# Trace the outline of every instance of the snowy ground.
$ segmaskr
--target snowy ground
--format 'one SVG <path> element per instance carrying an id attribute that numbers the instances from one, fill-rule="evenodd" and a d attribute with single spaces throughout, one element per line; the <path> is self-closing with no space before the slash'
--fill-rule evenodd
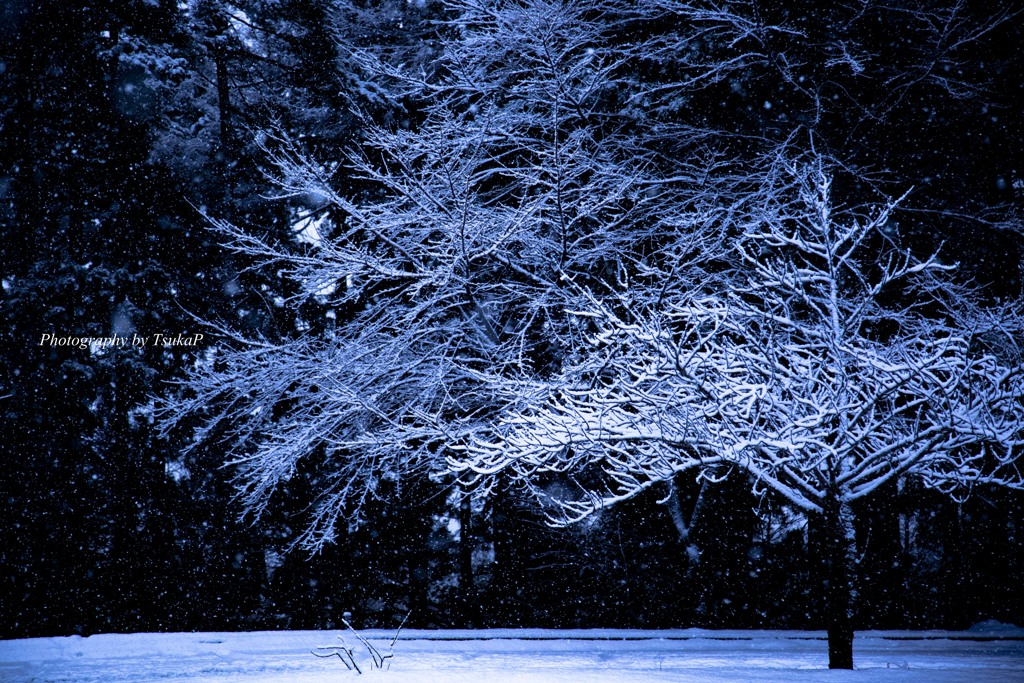
<path id="1" fill-rule="evenodd" d="M 188 682 L 193 683 L 321 683 L 356 680 L 396 683 L 445 682 L 587 683 L 633 681 L 666 681 L 696 683 L 733 681 L 770 682 L 861 681 L 865 682 L 978 683 L 1024 681 L 1024 629 L 988 623 L 965 632 L 862 632 L 855 642 L 856 672 L 828 671 L 825 638 L 821 632 L 676 630 L 670 631 L 584 630 L 402 631 L 387 671 L 373 670 L 367 651 L 351 633 L 345 637 L 365 675 L 347 669 L 337 657 L 322 659 L 312 656 L 311 648 L 340 644 L 339 632 L 318 631 L 105 635 L 0 641 L 0 681 L 7 683 L 121 683 Z M 378 630 L 361 633 L 386 654 L 391 635 Z"/>

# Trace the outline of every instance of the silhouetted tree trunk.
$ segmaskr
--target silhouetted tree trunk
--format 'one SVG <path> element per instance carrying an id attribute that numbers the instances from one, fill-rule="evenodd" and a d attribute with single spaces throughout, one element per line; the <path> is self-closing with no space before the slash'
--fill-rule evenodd
<path id="1" fill-rule="evenodd" d="M 853 613 L 855 596 L 852 570 L 856 552 L 856 546 L 853 524 L 853 514 L 849 504 L 833 498 L 828 501 L 824 514 L 825 537 L 823 546 L 825 551 L 828 631 L 829 669 L 853 669 Z"/>
<path id="2" fill-rule="evenodd" d="M 459 509 L 460 534 L 459 547 L 459 586 L 463 603 L 462 626 L 467 627 L 475 626 L 477 613 L 476 604 L 476 595 L 472 560 L 473 548 L 471 496 L 464 494 L 460 502 Z"/>

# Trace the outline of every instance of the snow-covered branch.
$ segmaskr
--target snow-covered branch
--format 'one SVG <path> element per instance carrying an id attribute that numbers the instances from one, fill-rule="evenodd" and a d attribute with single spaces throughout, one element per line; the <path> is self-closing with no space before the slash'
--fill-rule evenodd
<path id="1" fill-rule="evenodd" d="M 579 498 L 559 501 L 569 519 L 634 494 L 685 469 L 733 464 L 804 510 L 822 510 L 831 499 L 849 503 L 897 476 L 914 475 L 944 490 L 991 482 L 1023 489 L 1017 453 L 1024 435 L 1024 386 L 1018 349 L 1024 324 L 1020 314 L 1003 308 L 997 322 L 957 287 L 940 285 L 948 271 L 934 257 L 921 261 L 883 239 L 880 231 L 895 203 L 883 204 L 881 210 L 840 210 L 832 203 L 827 165 L 815 158 L 791 162 L 771 177 L 736 246 L 740 260 L 728 290 L 693 296 L 689 282 L 672 283 L 664 306 L 633 307 L 628 318 L 596 302 L 588 314 L 599 323 L 585 361 L 565 370 L 539 402 L 500 421 L 492 436 L 473 442 L 455 466 L 483 477 L 506 468 L 531 481 L 552 473 L 593 482 Z M 996 334 L 1014 350 L 997 356 L 971 339 Z M 923 291 L 930 297 L 923 307 L 912 299 Z M 909 286 L 927 276 L 925 290 Z"/>

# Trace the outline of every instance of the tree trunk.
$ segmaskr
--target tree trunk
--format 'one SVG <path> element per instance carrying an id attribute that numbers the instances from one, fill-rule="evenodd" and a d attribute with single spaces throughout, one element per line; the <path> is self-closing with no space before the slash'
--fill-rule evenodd
<path id="1" fill-rule="evenodd" d="M 460 530 L 459 553 L 459 586 L 463 603 L 463 627 L 472 628 L 476 622 L 476 600 L 472 556 L 473 551 L 471 498 L 468 493 L 464 493 L 460 503 L 459 512 Z"/>
<path id="2" fill-rule="evenodd" d="M 216 168 L 221 184 L 223 206 L 220 211 L 229 219 L 233 204 L 232 189 L 232 170 L 235 159 L 233 120 L 233 110 L 231 102 L 231 83 L 229 71 L 229 62 L 230 58 L 228 38 L 230 29 L 226 8 L 215 2 L 210 2 L 204 8 L 208 23 L 205 47 L 214 64 L 214 72 L 219 124 L 219 139 L 215 154 Z"/>
<path id="3" fill-rule="evenodd" d="M 511 625 L 518 623 L 522 617 L 522 611 L 519 602 L 522 574 L 521 539 L 517 524 L 522 524 L 510 487 L 503 481 L 491 499 L 493 505 L 491 514 L 492 536 L 494 547 L 494 559 L 492 569 L 492 581 L 489 589 L 491 596 L 488 618 Z"/>
<path id="4" fill-rule="evenodd" d="M 223 204 L 222 212 L 230 218 L 233 205 L 233 197 L 232 166 L 234 159 L 232 119 L 232 113 L 230 97 L 230 82 L 228 73 L 227 56 L 223 47 L 214 41 L 211 49 L 213 53 L 216 73 L 216 85 L 218 100 L 219 128 L 219 144 L 216 154 L 216 158 L 220 179 L 223 184 L 222 189 Z"/>
<path id="5" fill-rule="evenodd" d="M 221 162 L 225 168 L 229 167 L 231 162 L 232 140 L 232 129 L 230 91 L 230 84 L 227 67 L 227 55 L 222 47 L 214 43 L 212 49 L 214 57 L 216 77 L 216 85 L 218 100 L 219 128 L 219 152 L 222 156 Z"/>
<path id="6" fill-rule="evenodd" d="M 853 614 L 855 595 L 852 572 L 856 551 L 852 511 L 848 503 L 832 500 L 827 505 L 825 511 L 825 535 L 826 593 L 827 597 L 829 669 L 853 669 Z"/>

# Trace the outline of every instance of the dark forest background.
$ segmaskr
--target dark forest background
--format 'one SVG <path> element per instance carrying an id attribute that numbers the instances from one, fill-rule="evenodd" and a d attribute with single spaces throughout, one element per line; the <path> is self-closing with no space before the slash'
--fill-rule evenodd
<path id="1" fill-rule="evenodd" d="M 217 337 L 201 320 L 227 320 L 249 332 L 271 335 L 329 321 L 319 300 L 294 301 L 288 282 L 226 253 L 207 229 L 206 213 L 295 239 L 296 203 L 270 200 L 260 132 L 284 131 L 321 158 L 337 158 L 361 136 L 352 101 L 379 118 L 415 126 L 416 104 L 384 96 L 348 58 L 354 45 L 387 46 L 411 63 L 430 64 L 446 9 L 437 2 L 298 0 L 1 0 L 0 19 L 0 638 L 107 632 L 337 627 L 346 611 L 356 626 L 395 626 L 410 612 L 409 626 L 820 628 L 823 604 L 815 527 L 736 477 L 716 486 L 679 477 L 673 497 L 658 489 L 572 527 L 555 529 L 512 488 L 486 500 L 472 500 L 449 481 L 412 481 L 383 491 L 333 544 L 315 556 L 288 549 L 316 492 L 316 471 L 298 473 L 258 526 L 239 519 L 222 453 L 211 443 L 181 455 L 185 433 L 159 437 L 153 404 Z M 912 180 L 919 212 L 911 239 L 923 250 L 940 244 L 994 297 L 1021 297 L 1022 247 L 1018 216 L 1024 206 L 1023 15 L 1008 13 L 959 55 L 957 80 L 972 86 L 958 95 L 923 84 L 889 100 L 882 80 L 858 81 L 857 101 L 886 103 L 884 116 L 844 102 L 850 91 L 835 86 L 835 104 L 817 127 L 824 142 L 864 163 L 883 158 L 888 171 Z M 1019 620 L 1024 604 L 1024 496 L 980 489 L 960 504 L 908 483 L 857 515 L 859 628 L 961 628 L 984 619 Z M 753 79 L 718 84 L 715 96 L 692 104 L 693 115 L 755 133 L 772 128 L 788 110 L 775 82 Z M 74 336 L 206 334 L 201 346 L 97 351 L 39 345 L 44 333 Z M 838 9 L 811 2 L 754 3 L 768 19 L 797 18 L 807 33 L 835 31 Z M 895 68 L 910 59 L 915 37 L 905 26 L 880 22 L 859 39 Z M 1006 9 L 981 2 L 961 7 L 964 17 L 981 21 Z M 693 534 L 681 539 L 671 514 L 685 514 Z M 333 181 L 348 183 L 340 167 Z"/>

